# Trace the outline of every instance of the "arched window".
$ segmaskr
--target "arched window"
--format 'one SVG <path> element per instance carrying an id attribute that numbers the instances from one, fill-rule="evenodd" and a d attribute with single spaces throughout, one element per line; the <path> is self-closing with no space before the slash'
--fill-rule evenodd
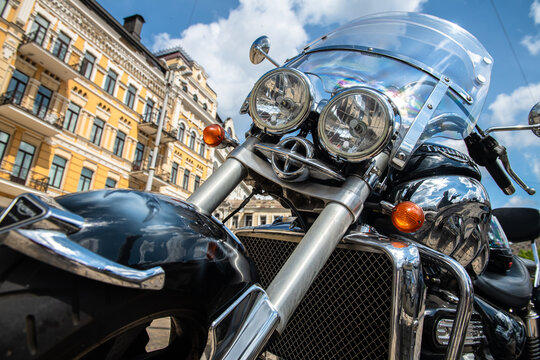
<path id="1" fill-rule="evenodd" d="M 227 127 L 226 131 L 231 137 L 232 135 L 232 129 L 229 127 Z"/>
<path id="2" fill-rule="evenodd" d="M 180 123 L 180 125 L 178 131 L 177 139 L 181 142 L 185 141 L 184 140 L 185 126 L 183 123 Z"/>
<path id="3" fill-rule="evenodd" d="M 203 140 L 201 140 L 199 151 L 199 156 L 200 154 L 203 158 L 205 154 L 205 144 Z"/>
<path id="4" fill-rule="evenodd" d="M 189 145 L 188 143 L 189 148 L 193 150 L 195 149 L 195 145 L 196 135 L 194 131 L 191 131 L 189 139 Z"/>
<path id="5" fill-rule="evenodd" d="M 193 100 L 196 102 L 198 102 L 198 98 L 197 94 L 193 94 Z"/>

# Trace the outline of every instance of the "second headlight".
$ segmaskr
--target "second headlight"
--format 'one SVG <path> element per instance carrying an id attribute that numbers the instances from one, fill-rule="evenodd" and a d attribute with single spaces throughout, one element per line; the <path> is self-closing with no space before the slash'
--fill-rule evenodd
<path id="1" fill-rule="evenodd" d="M 249 101 L 249 108 L 250 114 L 253 120 L 258 127 L 270 133 L 277 134 L 283 134 L 294 129 L 305 120 L 309 112 L 312 101 L 311 89 L 307 77 L 301 72 L 295 69 L 287 68 L 278 68 L 267 73 L 256 83 L 251 93 Z"/>
<path id="2" fill-rule="evenodd" d="M 384 148 L 390 139 L 394 121 L 394 111 L 388 100 L 381 93 L 367 88 L 351 88 L 340 93 L 332 98 L 321 112 L 318 125 L 318 133 L 321 144 L 330 154 L 353 162 L 357 162 L 376 155 Z"/>

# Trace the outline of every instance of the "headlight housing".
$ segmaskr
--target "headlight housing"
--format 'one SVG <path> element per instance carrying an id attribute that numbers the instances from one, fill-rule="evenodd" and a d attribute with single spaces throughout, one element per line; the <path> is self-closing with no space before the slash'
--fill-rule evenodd
<path id="1" fill-rule="evenodd" d="M 267 73 L 260 78 L 255 85 L 251 93 L 249 101 L 249 111 L 253 120 L 258 127 L 272 134 L 283 134 L 294 129 L 305 120 L 310 110 L 313 98 L 310 83 L 305 74 L 295 69 L 289 68 L 278 68 Z"/>
<path id="2" fill-rule="evenodd" d="M 394 122 L 394 111 L 389 101 L 380 93 L 371 89 L 354 87 L 341 92 L 332 98 L 321 112 L 318 124 L 318 134 L 321 145 L 331 154 L 339 158 L 343 158 L 352 162 L 358 162 L 378 154 L 387 144 L 390 139 Z"/>

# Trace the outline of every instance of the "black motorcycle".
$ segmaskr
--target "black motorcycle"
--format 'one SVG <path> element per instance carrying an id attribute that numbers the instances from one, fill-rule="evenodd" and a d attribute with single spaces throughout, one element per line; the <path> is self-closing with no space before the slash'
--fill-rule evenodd
<path id="1" fill-rule="evenodd" d="M 425 14 L 393 13 L 363 17 L 316 40 L 282 66 L 270 58 L 268 38 L 257 38 L 249 53 L 253 64 L 267 58 L 278 67 L 260 77 L 240 110 L 254 120 L 243 144 L 235 143 L 222 128 L 214 124 L 204 130 L 207 145 L 234 148 L 226 161 L 186 202 L 172 197 L 129 190 L 106 190 L 71 194 L 55 198 L 26 194 L 17 197 L 0 216 L 0 357 L 8 359 L 143 359 L 156 358 L 217 359 L 540 359 L 537 307 L 540 264 L 537 258 L 534 289 L 524 264 L 510 253 L 508 242 L 532 241 L 540 235 L 540 216 L 537 209 L 492 209 L 477 165 L 484 166 L 507 195 L 516 191 L 504 170 L 528 193 L 534 193 L 512 171 L 504 148 L 489 134 L 495 131 L 531 129 L 540 137 L 540 104 L 531 110 L 528 126 L 481 129 L 476 124 L 488 91 L 492 58 L 473 36 L 454 24 Z M 238 230 L 235 235 L 211 214 L 242 180 L 252 184 L 254 193 L 273 196 L 293 212 L 294 221 Z M 147 328 L 152 319 L 172 318 L 169 340 L 164 348 L 149 353 Z M 469 155 L 435 141 L 441 139 L 464 139 Z"/>

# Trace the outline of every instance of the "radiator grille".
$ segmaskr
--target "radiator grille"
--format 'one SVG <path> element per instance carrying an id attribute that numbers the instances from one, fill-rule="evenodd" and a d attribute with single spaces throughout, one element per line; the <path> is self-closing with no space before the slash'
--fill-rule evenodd
<path id="1" fill-rule="evenodd" d="M 269 344 L 268 351 L 286 360 L 305 359 L 388 359 L 392 297 L 392 263 L 385 254 L 368 252 L 339 247 L 332 255 L 330 259 L 312 285 L 305 298 L 295 312 L 281 337 Z M 296 246 L 295 242 L 269 239 L 260 234 L 256 237 L 245 234 L 237 234 L 258 267 L 262 287 L 267 288 L 270 283 Z"/>

